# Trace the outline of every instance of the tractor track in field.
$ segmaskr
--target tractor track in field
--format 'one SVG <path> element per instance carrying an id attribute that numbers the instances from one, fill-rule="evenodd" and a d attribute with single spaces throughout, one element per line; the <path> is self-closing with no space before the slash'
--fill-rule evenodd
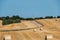
<path id="1" fill-rule="evenodd" d="M 33 28 L 29 28 L 21 29 L 17 29 L 5 30 L 0 30 L 0 32 L 5 32 L 16 31 L 22 31 L 26 30 L 35 29 L 39 27 L 35 27 Z"/>

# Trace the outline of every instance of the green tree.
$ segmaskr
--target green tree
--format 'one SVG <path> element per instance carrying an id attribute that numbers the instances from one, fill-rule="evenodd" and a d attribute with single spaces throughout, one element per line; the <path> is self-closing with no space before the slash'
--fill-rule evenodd
<path id="1" fill-rule="evenodd" d="M 25 20 L 35 20 L 32 18 L 25 18 Z"/>
<path id="2" fill-rule="evenodd" d="M 0 20 L 2 20 L 2 17 L 0 17 Z"/>
<path id="3" fill-rule="evenodd" d="M 1 17 L 2 20 L 6 19 L 6 17 Z"/>
<path id="4" fill-rule="evenodd" d="M 57 18 L 60 18 L 60 16 L 57 16 Z"/>
<path id="5" fill-rule="evenodd" d="M 8 16 L 6 16 L 6 19 L 10 19 L 10 17 Z"/>
<path id="6" fill-rule="evenodd" d="M 45 19 L 42 17 L 40 17 L 40 19 Z"/>
<path id="7" fill-rule="evenodd" d="M 47 16 L 44 18 L 53 18 L 53 16 Z"/>

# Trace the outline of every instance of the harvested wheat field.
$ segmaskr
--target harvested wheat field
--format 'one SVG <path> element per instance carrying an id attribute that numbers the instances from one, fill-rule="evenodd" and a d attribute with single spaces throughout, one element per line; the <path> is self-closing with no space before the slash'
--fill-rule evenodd
<path id="1" fill-rule="evenodd" d="M 60 40 L 60 19 L 58 18 L 56 19 L 45 19 L 33 20 L 34 21 L 30 20 L 32 21 L 28 20 L 30 21 L 25 20 L 21 20 L 21 23 L 17 23 L 6 25 L 2 25 L 2 21 L 0 21 L 0 40 Z"/>

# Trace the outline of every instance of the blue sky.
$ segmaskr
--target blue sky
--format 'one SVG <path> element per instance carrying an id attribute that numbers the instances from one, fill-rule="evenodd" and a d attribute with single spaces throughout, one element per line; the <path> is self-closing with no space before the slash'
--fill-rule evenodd
<path id="1" fill-rule="evenodd" d="M 60 0 L 0 0 L 0 16 L 9 16 L 18 15 L 22 17 L 38 17 L 51 16 L 56 16 L 60 15 Z"/>

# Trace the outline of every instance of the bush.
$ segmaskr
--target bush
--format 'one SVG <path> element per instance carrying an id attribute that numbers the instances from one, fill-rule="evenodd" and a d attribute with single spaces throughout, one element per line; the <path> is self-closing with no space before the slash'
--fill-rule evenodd
<path id="1" fill-rule="evenodd" d="M 2 23 L 4 25 L 8 24 L 7 23 L 7 20 L 3 20 Z"/>

